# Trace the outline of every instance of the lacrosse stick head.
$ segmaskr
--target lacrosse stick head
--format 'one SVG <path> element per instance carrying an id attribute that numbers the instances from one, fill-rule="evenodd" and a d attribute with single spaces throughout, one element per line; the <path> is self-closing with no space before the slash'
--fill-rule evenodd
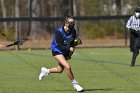
<path id="1" fill-rule="evenodd" d="M 24 45 L 22 44 L 28 40 L 27 38 L 22 38 L 18 40 L 19 41 L 14 42 L 14 45 Z"/>
<path id="2" fill-rule="evenodd" d="M 80 45 L 82 44 L 82 40 L 79 38 L 75 38 L 74 41 L 75 46 Z"/>
<path id="3" fill-rule="evenodd" d="M 22 44 L 28 40 L 29 39 L 25 38 L 21 38 L 19 41 L 19 45 L 24 45 Z"/>

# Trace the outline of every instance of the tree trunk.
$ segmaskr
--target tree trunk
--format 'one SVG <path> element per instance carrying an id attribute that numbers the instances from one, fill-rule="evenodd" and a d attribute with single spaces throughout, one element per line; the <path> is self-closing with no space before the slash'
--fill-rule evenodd
<path id="1" fill-rule="evenodd" d="M 19 35 L 20 31 L 19 32 L 20 28 L 20 24 L 19 21 L 16 21 L 15 24 L 15 36 L 16 40 L 19 40 L 19 37 L 20 33 Z M 19 10 L 20 12 L 19 7 L 19 0 L 15 0 L 15 16 L 16 18 L 20 16 Z M 19 45 L 17 45 L 16 50 L 20 49 L 19 48 Z"/>
<path id="2" fill-rule="evenodd" d="M 31 26 L 31 33 L 30 34 L 33 39 L 35 39 L 39 37 L 41 37 L 42 32 L 41 29 L 41 22 L 36 21 L 32 21 Z M 39 17 L 40 15 L 40 0 L 33 0 L 32 5 L 32 17 Z"/>
<path id="3" fill-rule="evenodd" d="M 6 18 L 6 11 L 5 0 L 1 0 L 2 12 L 3 19 L 4 18 Z M 7 22 L 3 22 L 4 28 L 5 31 L 7 28 Z"/>
<path id="4" fill-rule="evenodd" d="M 116 0 L 116 9 L 117 15 L 121 15 L 122 14 L 121 10 L 122 12 L 121 1 L 122 0 Z"/>

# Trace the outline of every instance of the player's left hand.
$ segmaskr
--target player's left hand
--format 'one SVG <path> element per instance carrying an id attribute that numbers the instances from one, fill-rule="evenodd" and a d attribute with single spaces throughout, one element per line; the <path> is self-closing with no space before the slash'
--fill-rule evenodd
<path id="1" fill-rule="evenodd" d="M 79 38 L 75 38 L 74 40 L 74 44 L 75 46 L 80 45 L 82 44 L 82 40 Z"/>

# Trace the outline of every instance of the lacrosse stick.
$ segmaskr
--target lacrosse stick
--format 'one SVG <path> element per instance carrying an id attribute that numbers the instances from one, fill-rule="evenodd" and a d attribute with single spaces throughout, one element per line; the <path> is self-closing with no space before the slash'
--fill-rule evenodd
<path id="1" fill-rule="evenodd" d="M 80 38 L 76 38 L 73 40 L 73 44 L 75 48 L 77 45 L 81 45 L 82 44 L 82 40 Z M 71 57 L 74 51 L 69 51 L 68 57 L 66 58 L 67 60 L 71 59 Z"/>
<path id="2" fill-rule="evenodd" d="M 11 44 L 6 45 L 6 47 L 9 47 L 15 45 L 24 45 L 22 44 L 28 40 L 27 38 L 22 38 L 16 41 Z"/>

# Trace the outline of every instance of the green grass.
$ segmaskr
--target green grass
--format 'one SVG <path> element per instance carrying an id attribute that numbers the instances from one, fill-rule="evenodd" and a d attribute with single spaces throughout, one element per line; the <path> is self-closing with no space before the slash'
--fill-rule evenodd
<path id="1" fill-rule="evenodd" d="M 136 66 L 135 67 L 131 67 L 129 66 L 131 59 L 132 54 L 131 53 L 128 48 L 91 48 L 87 49 L 77 49 L 71 59 L 70 62 L 74 74 L 80 85 L 84 87 L 85 91 L 84 93 L 139 93 L 140 89 L 140 60 L 139 56 L 137 59 Z M 35 50 L 29 51 L 25 50 L 23 51 L 0 51 L 0 93 L 76 93 L 78 92 L 74 91 L 72 85 L 65 72 L 65 71 L 61 74 L 50 74 L 48 77 L 41 81 L 38 80 L 38 77 L 40 70 L 41 67 L 44 66 L 49 68 L 57 66 L 57 62 L 55 61 L 51 55 L 51 51 L 49 50 Z"/>

